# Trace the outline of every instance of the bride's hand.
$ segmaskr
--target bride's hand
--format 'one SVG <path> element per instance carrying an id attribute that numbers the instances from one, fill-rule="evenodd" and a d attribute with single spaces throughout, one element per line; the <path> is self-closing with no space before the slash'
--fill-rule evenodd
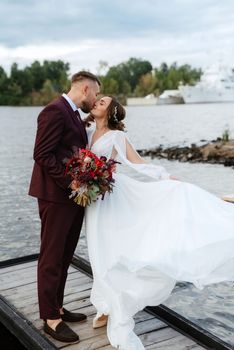
<path id="1" fill-rule="evenodd" d="M 175 177 L 177 176 L 170 175 L 169 179 L 170 178 L 172 180 L 180 181 L 179 180 L 179 178 Z"/>

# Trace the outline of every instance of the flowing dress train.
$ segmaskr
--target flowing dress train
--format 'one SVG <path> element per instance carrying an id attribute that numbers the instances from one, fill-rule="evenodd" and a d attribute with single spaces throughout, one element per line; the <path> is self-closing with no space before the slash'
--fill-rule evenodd
<path id="1" fill-rule="evenodd" d="M 86 210 L 86 229 L 89 257 L 93 272 L 94 280 L 91 295 L 91 301 L 96 308 L 99 315 L 108 314 L 107 334 L 111 344 L 122 350 L 143 350 L 144 346 L 134 332 L 134 323 L 133 316 L 145 307 L 158 305 L 167 299 L 175 285 L 176 281 L 187 281 L 193 283 L 196 287 L 201 288 L 206 285 L 223 281 L 234 280 L 234 205 L 223 201 L 210 193 L 192 184 L 168 179 L 170 174 L 162 167 L 151 164 L 132 164 L 126 157 L 126 142 L 130 142 L 124 132 L 114 130 L 106 133 L 95 142 L 91 149 L 95 154 L 109 158 L 115 153 L 122 163 L 151 178 L 151 182 L 138 181 L 117 171 L 114 175 L 115 185 L 113 193 L 106 195 L 104 199 L 91 204 Z M 89 132 L 89 146 L 93 134 Z"/>

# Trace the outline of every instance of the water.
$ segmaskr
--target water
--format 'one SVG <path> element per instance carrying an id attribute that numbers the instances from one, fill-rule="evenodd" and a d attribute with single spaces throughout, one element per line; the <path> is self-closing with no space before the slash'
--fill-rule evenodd
<path id="1" fill-rule="evenodd" d="M 198 143 L 203 139 L 210 140 L 215 139 L 222 134 L 228 126 L 234 139 L 234 103 L 226 104 L 207 104 L 185 105 L 152 106 L 136 107 L 128 107 L 128 114 L 127 125 L 129 132 L 129 136 L 131 137 L 138 148 L 150 147 L 161 144 L 165 146 Z"/>
<path id="2" fill-rule="evenodd" d="M 0 260 L 37 253 L 39 248 L 40 222 L 38 217 L 36 200 L 27 195 L 33 162 L 32 156 L 36 127 L 36 120 L 41 107 L 0 107 L 0 237 L 1 242 L 0 251 Z M 128 107 L 126 123 L 130 138 L 137 149 L 157 146 L 161 143 L 165 146 L 198 143 L 203 139 L 210 140 L 222 135 L 227 126 L 234 137 L 234 104 L 206 104 L 204 105 L 183 105 L 132 107 Z M 223 283 L 206 287 L 202 292 L 197 290 L 188 284 L 176 289 L 173 294 L 165 304 L 230 343 L 234 345 L 234 310 L 233 283 Z M 194 183 L 219 196 L 230 193 L 234 193 L 234 170 L 221 165 L 180 163 L 176 161 L 158 160 L 154 158 L 153 163 L 159 163 L 166 167 L 168 171 L 183 180 Z M 87 250 L 85 238 L 85 228 L 83 228 L 82 235 L 76 252 L 87 259 Z"/>

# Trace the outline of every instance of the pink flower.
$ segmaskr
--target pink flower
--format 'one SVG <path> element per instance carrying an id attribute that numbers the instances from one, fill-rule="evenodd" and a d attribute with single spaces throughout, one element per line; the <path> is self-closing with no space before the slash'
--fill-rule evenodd
<path id="1" fill-rule="evenodd" d="M 90 163 L 91 162 L 91 158 L 88 156 L 87 155 L 84 159 L 84 163 Z"/>

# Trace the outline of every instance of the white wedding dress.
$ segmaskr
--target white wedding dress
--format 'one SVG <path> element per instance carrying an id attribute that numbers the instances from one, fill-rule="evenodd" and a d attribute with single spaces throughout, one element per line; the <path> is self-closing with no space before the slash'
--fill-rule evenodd
<path id="1" fill-rule="evenodd" d="M 119 160 L 125 164 L 155 180 L 150 182 L 138 181 L 117 171 L 114 175 L 115 181 L 114 191 L 86 208 L 86 227 L 89 256 L 93 272 L 94 281 L 91 296 L 91 301 L 96 308 L 99 315 L 104 314 L 108 315 L 107 333 L 110 343 L 122 350 L 143 350 L 144 346 L 134 332 L 134 323 L 133 316 L 146 306 L 156 306 L 167 299 L 175 285 L 176 281 L 186 281 L 191 282 L 199 288 L 211 283 L 234 280 L 234 205 L 224 201 L 194 185 L 169 179 L 169 175 L 164 168 L 151 164 L 132 164 L 126 157 L 126 144 L 129 140 L 123 131 L 108 131 L 94 143 L 90 150 L 99 156 L 103 155 L 109 158 L 117 152 Z M 93 133 L 88 130 L 89 147 Z"/>

